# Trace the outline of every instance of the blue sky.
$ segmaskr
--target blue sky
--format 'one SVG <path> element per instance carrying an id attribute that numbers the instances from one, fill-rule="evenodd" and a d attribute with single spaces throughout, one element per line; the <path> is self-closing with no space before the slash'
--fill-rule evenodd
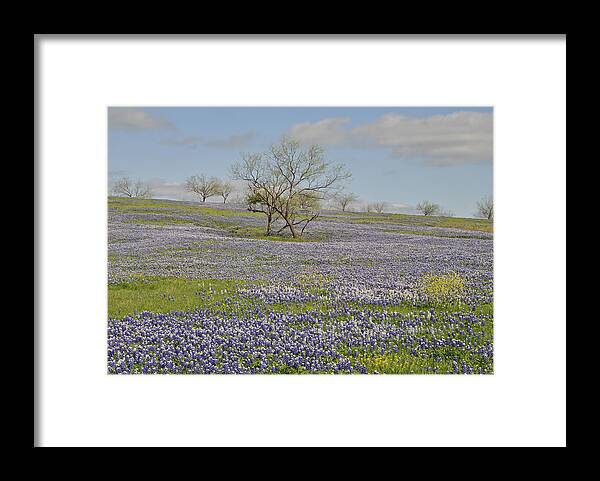
<path id="1" fill-rule="evenodd" d="M 182 185 L 187 177 L 202 173 L 223 178 L 227 176 L 231 164 L 239 159 L 242 152 L 260 152 L 286 134 L 307 144 L 317 143 L 323 146 L 328 160 L 344 164 L 354 174 L 347 188 L 360 196 L 361 202 L 386 201 L 397 212 L 411 212 L 418 201 L 429 199 L 460 216 L 471 216 L 479 199 L 492 194 L 492 109 L 467 107 L 440 108 L 324 107 L 230 108 L 182 107 L 164 108 L 110 107 L 108 113 L 108 160 L 109 182 L 123 176 L 150 182 L 156 197 L 188 199 Z"/>

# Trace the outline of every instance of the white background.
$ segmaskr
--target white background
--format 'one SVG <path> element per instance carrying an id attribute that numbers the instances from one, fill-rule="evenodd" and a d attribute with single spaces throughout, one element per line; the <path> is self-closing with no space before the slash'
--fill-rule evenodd
<path id="1" fill-rule="evenodd" d="M 266 40 L 197 38 L 152 40 L 68 39 L 38 37 L 39 81 L 39 215 L 40 335 L 39 446 L 109 445 L 220 446 L 240 445 L 493 446 L 566 445 L 566 42 L 564 38 L 537 40 L 460 39 Z M 106 107 L 110 105 L 159 106 L 495 106 L 495 375 L 489 376 L 112 376 L 106 375 L 107 153 Z"/>

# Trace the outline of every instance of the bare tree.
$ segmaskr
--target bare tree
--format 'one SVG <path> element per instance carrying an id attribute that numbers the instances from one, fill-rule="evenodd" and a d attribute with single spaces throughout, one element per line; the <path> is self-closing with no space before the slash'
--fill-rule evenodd
<path id="1" fill-rule="evenodd" d="M 387 206 L 386 202 L 380 201 L 379 201 L 372 204 L 374 210 L 378 213 L 383 213 Z"/>
<path id="2" fill-rule="evenodd" d="M 234 190 L 234 187 L 232 183 L 228 181 L 219 181 L 216 190 L 216 194 L 220 195 L 223 199 L 223 203 L 226 203 L 227 199 Z"/>
<path id="3" fill-rule="evenodd" d="M 302 211 L 311 210 L 318 206 L 320 207 L 319 203 L 320 199 L 314 194 L 309 192 L 299 193 L 297 203 L 298 201 L 298 208 Z"/>
<path id="4" fill-rule="evenodd" d="M 129 178 L 124 177 L 114 182 L 112 190 L 115 195 L 119 195 L 129 197 L 131 198 L 134 197 L 133 192 L 134 192 L 133 183 Z"/>
<path id="5" fill-rule="evenodd" d="M 152 190 L 149 184 L 143 182 L 138 180 L 134 185 L 134 196 L 140 198 L 150 198 L 152 195 Z"/>
<path id="6" fill-rule="evenodd" d="M 364 203 L 362 210 L 366 213 L 370 213 L 374 211 L 374 207 L 372 203 L 366 203 L 365 205 Z"/>
<path id="7" fill-rule="evenodd" d="M 301 237 L 309 223 L 318 217 L 321 202 L 332 195 L 351 174 L 340 165 L 335 165 L 325 160 L 323 149 L 316 144 L 304 149 L 298 141 L 284 138 L 277 144 L 273 144 L 269 150 L 263 154 L 245 154 L 240 161 L 231 168 L 234 178 L 246 181 L 252 195 L 259 195 L 262 202 L 276 213 L 285 224 L 277 233 L 288 229 L 294 238 Z"/>
<path id="8" fill-rule="evenodd" d="M 351 192 L 341 192 L 334 197 L 334 202 L 344 213 L 348 207 L 354 202 L 358 200 L 358 196 Z"/>
<path id="9" fill-rule="evenodd" d="M 231 174 L 234 179 L 243 180 L 247 182 L 247 189 L 245 200 L 249 211 L 264 213 L 267 219 L 265 235 L 269 236 L 272 234 L 271 225 L 278 216 L 274 206 L 283 192 L 281 185 L 281 176 L 273 169 L 269 165 L 264 158 L 262 154 L 242 154 L 242 160 L 232 165 L 231 170 Z"/>
<path id="10" fill-rule="evenodd" d="M 486 197 L 477 202 L 477 209 L 476 216 L 488 219 L 489 220 L 493 220 L 493 197 Z"/>
<path id="11" fill-rule="evenodd" d="M 440 209 L 439 205 L 427 200 L 420 202 L 416 205 L 416 210 L 426 216 L 439 214 Z"/>
<path id="12" fill-rule="evenodd" d="M 150 186 L 146 183 L 142 182 L 141 180 L 133 181 L 127 177 L 120 178 L 113 185 L 112 191 L 116 195 L 132 198 L 149 198 L 152 194 Z"/>
<path id="13" fill-rule="evenodd" d="M 251 186 L 249 186 L 246 196 L 246 201 L 249 211 L 263 213 L 266 215 L 267 219 L 265 235 L 269 237 L 272 233 L 272 224 L 276 219 L 278 215 L 273 205 L 270 201 L 271 197 L 268 191 L 262 188 L 255 189 Z"/>
<path id="14" fill-rule="evenodd" d="M 194 193 L 200 197 L 203 203 L 205 202 L 207 198 L 214 196 L 218 193 L 219 180 L 213 177 L 208 179 L 204 174 L 196 175 L 189 177 L 186 181 L 186 190 L 190 192 Z"/>

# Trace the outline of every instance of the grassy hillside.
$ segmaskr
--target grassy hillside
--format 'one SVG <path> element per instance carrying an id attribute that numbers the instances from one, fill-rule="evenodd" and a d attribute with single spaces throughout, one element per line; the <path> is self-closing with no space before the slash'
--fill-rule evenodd
<path id="1" fill-rule="evenodd" d="M 493 224 L 487 220 L 394 214 L 323 212 L 300 240 L 277 236 L 264 237 L 265 216 L 231 205 L 139 199 L 108 198 L 108 238 L 108 372 L 113 373 L 364 373 L 469 374 L 493 372 Z"/>

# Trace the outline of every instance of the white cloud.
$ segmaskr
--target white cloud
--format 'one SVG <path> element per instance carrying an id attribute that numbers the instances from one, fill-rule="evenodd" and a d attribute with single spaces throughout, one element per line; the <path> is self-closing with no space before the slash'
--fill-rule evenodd
<path id="1" fill-rule="evenodd" d="M 161 140 L 160 143 L 164 145 L 184 147 L 194 149 L 201 145 L 208 147 L 219 148 L 241 148 L 250 144 L 256 136 L 255 132 L 252 131 L 233 135 L 223 138 L 206 139 L 200 136 L 174 137 Z"/>
<path id="2" fill-rule="evenodd" d="M 162 179 L 152 179 L 147 182 L 151 189 L 153 198 L 159 198 L 175 200 L 195 200 L 194 196 L 185 189 L 185 183 L 181 182 L 169 182 Z"/>
<path id="3" fill-rule="evenodd" d="M 467 163 L 488 162 L 492 160 L 492 113 L 459 111 L 450 114 L 425 117 L 411 117 L 393 113 L 386 114 L 372 122 L 361 124 L 351 129 L 346 126 L 351 119 L 344 117 L 327 118 L 314 122 L 297 123 L 288 131 L 287 135 L 304 143 L 317 143 L 323 145 L 344 145 L 363 148 L 386 148 L 394 157 L 420 159 L 429 165 L 454 165 Z"/>
<path id="4" fill-rule="evenodd" d="M 453 165 L 466 163 L 492 161 L 492 114 L 477 112 L 457 112 L 446 115 L 438 115 L 422 118 L 405 116 L 391 113 L 383 116 L 373 122 L 357 126 L 350 133 L 353 142 L 359 145 L 384 147 L 390 149 L 393 156 L 419 158 L 432 165 Z"/>
<path id="5" fill-rule="evenodd" d="M 343 127 L 351 120 L 346 117 L 337 117 L 333 118 L 327 118 L 314 122 L 306 122 L 293 125 L 287 134 L 291 138 L 295 139 L 306 144 L 332 145 L 341 143 L 346 139 L 347 131 Z"/>
<path id="6" fill-rule="evenodd" d="M 110 129 L 127 130 L 142 130 L 165 129 L 171 129 L 175 127 L 167 120 L 157 115 L 152 114 L 146 110 L 136 108 L 124 107 L 109 107 L 108 112 L 108 125 Z"/>

